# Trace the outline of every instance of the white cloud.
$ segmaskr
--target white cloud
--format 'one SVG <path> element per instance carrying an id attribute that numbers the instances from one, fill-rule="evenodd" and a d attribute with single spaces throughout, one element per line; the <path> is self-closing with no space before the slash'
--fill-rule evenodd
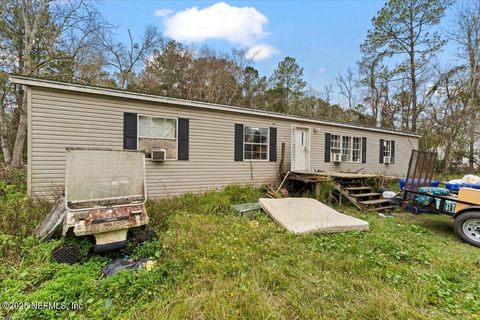
<path id="1" fill-rule="evenodd" d="M 264 28 L 268 21 L 267 17 L 252 7 L 235 7 L 221 2 L 202 9 L 195 7 L 183 10 L 164 18 L 163 22 L 165 29 L 165 35 L 177 41 L 200 42 L 210 39 L 224 39 L 232 43 L 250 47 L 259 42 L 257 41 L 264 38 L 268 35 Z"/>
<path id="2" fill-rule="evenodd" d="M 165 17 L 170 16 L 173 12 L 173 10 L 167 9 L 157 9 L 156 11 L 155 9 L 154 15 L 157 17 Z"/>
<path id="3" fill-rule="evenodd" d="M 324 67 L 320 67 L 318 71 L 319 71 L 319 74 L 323 74 L 326 70 L 326 68 Z"/>
<path id="4" fill-rule="evenodd" d="M 251 59 L 255 61 L 263 60 L 268 58 L 272 56 L 273 54 L 278 53 L 277 49 L 271 46 L 264 44 L 257 44 L 248 49 L 246 53 L 246 57 L 247 59 Z"/>

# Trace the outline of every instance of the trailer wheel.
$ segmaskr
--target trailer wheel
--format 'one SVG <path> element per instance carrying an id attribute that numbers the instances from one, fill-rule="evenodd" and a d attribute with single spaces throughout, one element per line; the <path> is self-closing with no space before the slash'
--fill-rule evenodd
<path id="1" fill-rule="evenodd" d="M 54 249 L 52 253 L 52 255 L 54 259 L 57 263 L 61 263 L 74 264 L 78 262 L 79 262 L 79 256 L 78 251 L 75 247 L 66 245 L 62 246 L 60 246 Z"/>
<path id="2" fill-rule="evenodd" d="M 454 230 L 457 235 L 464 241 L 476 247 L 480 247 L 480 211 L 467 211 L 457 216 L 454 220 Z"/>

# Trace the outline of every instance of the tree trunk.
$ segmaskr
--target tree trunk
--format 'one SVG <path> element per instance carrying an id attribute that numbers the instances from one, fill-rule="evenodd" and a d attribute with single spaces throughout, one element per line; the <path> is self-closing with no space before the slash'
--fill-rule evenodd
<path id="1" fill-rule="evenodd" d="M 1 115 L 0 137 L 0 146 L 2 150 L 3 158 L 5 164 L 10 164 L 12 159 L 11 151 L 10 150 L 7 139 L 7 119 L 5 111 L 2 106 Z"/>
<path id="2" fill-rule="evenodd" d="M 5 97 L 6 95 L 4 94 L 1 100 L 0 113 L 0 146 L 2 150 L 3 157 L 4 163 L 8 165 L 9 164 L 11 163 L 11 152 L 8 143 L 7 135 L 8 133 L 8 118 L 5 109 Z M 5 88 L 4 91 L 6 91 Z"/>
<path id="3" fill-rule="evenodd" d="M 20 92 L 17 101 L 23 101 L 19 104 L 18 109 L 20 112 L 19 119 L 14 147 L 12 155 L 11 165 L 15 167 L 22 167 L 22 161 L 23 151 L 26 135 L 28 123 L 26 107 L 27 105 L 26 100 L 26 96 L 24 92 Z"/>
<path id="4" fill-rule="evenodd" d="M 22 75 L 31 76 L 32 74 L 32 50 L 40 19 L 42 19 L 45 14 L 46 4 L 44 0 L 39 0 L 39 6 L 38 11 L 34 14 L 33 21 L 30 21 L 30 14 L 32 11 L 32 0 L 24 0 L 22 14 L 24 27 L 23 44 L 23 67 L 21 71 Z M 28 123 L 27 116 L 27 98 L 22 87 L 17 92 L 17 102 L 19 113 L 19 119 L 12 157 L 11 165 L 15 167 L 22 167 L 22 159 Z"/>
<path id="5" fill-rule="evenodd" d="M 450 167 L 451 163 L 451 155 L 450 157 L 451 151 L 451 145 L 452 144 L 448 143 L 445 148 L 444 157 L 444 168 L 445 172 L 449 172 Z"/>
<path id="6" fill-rule="evenodd" d="M 4 160 L 4 164 L 8 165 L 11 164 L 11 159 L 12 161 L 10 150 L 6 141 L 3 136 L 0 140 L 1 147 Z"/>
<path id="7" fill-rule="evenodd" d="M 470 134 L 469 149 L 469 168 L 471 172 L 474 172 L 475 168 L 475 132 L 472 130 Z"/>
<path id="8" fill-rule="evenodd" d="M 417 130 L 418 110 L 417 105 L 417 87 L 416 78 L 415 57 L 414 46 L 412 46 L 411 49 L 412 50 L 410 54 L 410 64 L 411 86 L 411 111 L 412 115 L 411 130 L 412 132 L 416 132 Z"/>
<path id="9" fill-rule="evenodd" d="M 477 80 L 478 72 L 477 68 L 478 66 L 478 30 L 474 27 L 474 32 L 470 30 L 467 31 L 467 47 L 469 63 L 470 68 L 469 71 L 469 82 L 471 95 L 469 101 L 469 107 L 471 115 L 471 126 L 469 138 L 469 149 L 468 153 L 469 157 L 469 169 L 473 172 L 475 168 L 475 149 L 477 120 L 477 114 L 476 110 L 478 101 L 477 92 L 478 78 Z"/>
<path id="10" fill-rule="evenodd" d="M 369 75 L 370 97 L 370 101 L 372 112 L 372 123 L 370 123 L 374 126 L 378 126 L 378 93 L 376 89 L 375 78 L 376 71 L 375 70 L 375 62 L 373 62 L 369 70 Z"/>
<path id="11" fill-rule="evenodd" d="M 19 121 L 18 126 L 12 158 L 11 165 L 15 167 L 21 167 L 22 165 L 22 161 L 23 149 L 25 141 L 27 130 L 27 116 L 26 112 L 21 112 Z"/>

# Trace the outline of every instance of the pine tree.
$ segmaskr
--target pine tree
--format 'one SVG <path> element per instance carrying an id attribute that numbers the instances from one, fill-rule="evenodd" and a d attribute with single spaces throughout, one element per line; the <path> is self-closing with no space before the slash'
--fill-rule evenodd
<path id="1" fill-rule="evenodd" d="M 416 132 L 418 119 L 423 107 L 418 101 L 418 91 L 420 79 L 427 68 L 432 57 L 441 49 L 445 42 L 441 38 L 439 32 L 430 30 L 439 23 L 452 0 L 390 0 L 379 12 L 377 16 L 372 19 L 373 29 L 368 32 L 367 39 L 362 46 L 362 50 L 365 55 L 375 54 L 382 58 L 387 57 L 400 56 L 403 60 L 402 65 L 398 68 L 406 71 L 410 85 L 410 103 L 411 125 L 409 129 Z"/>
<path id="2" fill-rule="evenodd" d="M 306 83 L 303 78 L 303 68 L 300 67 L 294 58 L 290 57 L 286 57 L 283 61 L 280 62 L 269 80 L 270 85 L 269 96 L 273 99 L 273 108 L 277 111 L 281 111 L 289 113 L 294 113 L 295 109 L 295 105 L 304 94 L 305 93 Z"/>

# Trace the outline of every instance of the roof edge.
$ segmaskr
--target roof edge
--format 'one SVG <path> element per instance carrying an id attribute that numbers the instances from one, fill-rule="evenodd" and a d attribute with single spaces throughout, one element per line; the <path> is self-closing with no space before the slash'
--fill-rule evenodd
<path id="1" fill-rule="evenodd" d="M 232 106 L 175 98 L 160 96 L 109 88 L 73 83 L 50 80 L 17 75 L 9 75 L 12 83 L 17 84 L 55 89 L 110 96 L 114 97 L 138 100 L 182 106 L 215 110 L 263 116 L 281 119 L 300 121 L 319 124 L 362 130 L 386 133 L 417 138 L 422 136 L 416 133 L 393 130 L 375 127 L 363 126 L 352 124 L 323 120 L 308 118 L 275 112 L 245 108 L 243 107 Z"/>

